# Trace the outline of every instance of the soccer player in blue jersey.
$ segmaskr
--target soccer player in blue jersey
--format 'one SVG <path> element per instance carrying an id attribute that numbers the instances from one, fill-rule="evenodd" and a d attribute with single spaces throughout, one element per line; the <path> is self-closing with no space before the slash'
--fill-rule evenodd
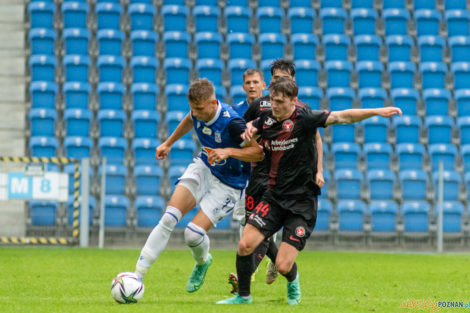
<path id="1" fill-rule="evenodd" d="M 250 162 L 260 161 L 263 157 L 263 152 L 255 140 L 243 141 L 241 135 L 246 127 L 245 121 L 228 105 L 216 100 L 213 84 L 206 79 L 200 79 L 191 84 L 188 93 L 190 112 L 181 122 L 169 138 L 156 148 L 156 158 L 160 160 L 167 156 L 173 144 L 194 127 L 202 147 L 200 154 L 187 168 L 178 183 L 165 211 L 158 224 L 151 232 L 141 252 L 136 265 L 136 273 L 141 279 L 153 263 L 164 249 L 175 226 L 182 217 L 198 204 L 201 209 L 186 227 L 184 233 L 185 241 L 190 248 L 196 264 L 188 280 L 186 287 L 187 292 L 196 292 L 202 285 L 207 271 L 212 261 L 209 251 L 209 238 L 207 234 L 211 227 L 231 213 L 238 201 L 242 201 L 241 196 L 250 174 Z"/>

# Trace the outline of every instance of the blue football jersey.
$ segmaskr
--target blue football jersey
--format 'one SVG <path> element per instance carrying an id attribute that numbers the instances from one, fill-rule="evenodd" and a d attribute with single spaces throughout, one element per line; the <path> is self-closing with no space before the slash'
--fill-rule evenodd
<path id="1" fill-rule="evenodd" d="M 212 120 L 207 122 L 201 121 L 192 116 L 195 130 L 201 144 L 201 150 L 199 157 L 208 167 L 213 175 L 225 184 L 238 189 L 244 189 L 250 173 L 250 163 L 241 161 L 233 158 L 229 158 L 218 163 L 209 164 L 208 159 L 208 153 L 211 149 L 232 147 L 233 148 L 240 148 L 240 144 L 231 138 L 229 130 L 229 125 L 233 119 L 242 119 L 232 108 L 230 105 L 223 103 L 219 101 L 216 115 Z"/>
<path id="2" fill-rule="evenodd" d="M 246 98 L 245 100 L 233 105 L 233 109 L 237 112 L 239 116 L 243 117 L 249 106 L 248 100 Z"/>

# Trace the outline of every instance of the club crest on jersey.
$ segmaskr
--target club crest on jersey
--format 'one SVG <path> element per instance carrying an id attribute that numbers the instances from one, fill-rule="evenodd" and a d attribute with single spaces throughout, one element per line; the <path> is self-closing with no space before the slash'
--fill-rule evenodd
<path id="1" fill-rule="evenodd" d="M 215 142 L 220 143 L 222 142 L 221 135 L 221 133 L 219 132 L 215 132 L 214 134 L 214 138 Z"/>
<path id="2" fill-rule="evenodd" d="M 207 158 L 208 159 L 209 157 L 209 153 L 214 149 L 212 148 L 211 148 L 203 146 L 201 151 Z M 227 162 L 227 160 L 226 159 L 219 162 L 214 162 L 210 163 L 208 160 L 208 163 L 212 166 L 222 166 L 226 164 Z"/>
<path id="3" fill-rule="evenodd" d="M 283 129 L 287 132 L 291 132 L 293 130 L 294 124 L 291 120 L 287 120 L 285 121 L 284 121 L 282 125 Z"/>
<path id="4" fill-rule="evenodd" d="M 269 118 L 265 121 L 265 125 L 272 126 L 275 122 L 275 120 L 270 117 L 267 117 Z"/>
<path id="5" fill-rule="evenodd" d="M 301 238 L 305 236 L 305 228 L 302 226 L 298 226 L 295 231 L 296 235 L 296 236 Z"/>
<path id="6" fill-rule="evenodd" d="M 202 132 L 203 134 L 211 136 L 210 135 L 212 134 L 212 130 L 211 129 L 207 127 L 203 127 Z"/>

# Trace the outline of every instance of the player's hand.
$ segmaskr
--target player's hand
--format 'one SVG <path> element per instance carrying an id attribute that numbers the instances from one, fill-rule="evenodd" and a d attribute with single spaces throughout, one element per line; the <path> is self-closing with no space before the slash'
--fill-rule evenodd
<path id="1" fill-rule="evenodd" d="M 247 128 L 245 129 L 244 133 L 241 134 L 241 138 L 246 141 L 251 141 L 252 137 L 253 139 L 254 134 L 256 134 L 258 130 L 254 127 L 252 122 L 250 122 L 246 124 Z"/>
<path id="2" fill-rule="evenodd" d="M 212 149 L 208 154 L 208 160 L 209 164 L 216 164 L 226 159 L 230 156 L 227 149 L 219 148 L 217 149 Z"/>
<path id="3" fill-rule="evenodd" d="M 167 143 L 162 143 L 161 145 L 156 148 L 155 157 L 157 160 L 161 160 L 165 159 L 169 152 L 171 148 L 172 147 L 166 144 Z"/>
<path id="4" fill-rule="evenodd" d="M 323 172 L 318 171 L 316 175 L 316 184 L 319 185 L 317 186 L 321 188 L 323 187 L 325 183 L 324 179 Z"/>
<path id="5" fill-rule="evenodd" d="M 377 109 L 378 111 L 378 115 L 385 117 L 389 117 L 393 116 L 397 114 L 400 116 L 402 115 L 402 112 L 400 108 L 396 107 L 384 107 L 386 108 L 381 108 Z"/>

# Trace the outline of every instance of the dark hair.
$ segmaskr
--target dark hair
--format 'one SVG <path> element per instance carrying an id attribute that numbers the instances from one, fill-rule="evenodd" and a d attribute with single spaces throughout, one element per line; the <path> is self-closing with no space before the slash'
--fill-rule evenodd
<path id="1" fill-rule="evenodd" d="M 296 83 L 291 79 L 287 77 L 279 77 L 279 78 L 272 82 L 269 86 L 269 90 L 271 95 L 277 94 L 278 93 L 288 97 L 288 98 L 292 99 L 298 96 L 298 87 Z"/>
<path id="2" fill-rule="evenodd" d="M 206 78 L 202 78 L 197 80 L 192 83 L 191 84 L 188 93 L 188 100 L 192 103 L 198 103 L 202 101 L 209 100 L 214 94 L 215 90 L 213 84 L 208 80 Z"/>
<path id="3" fill-rule="evenodd" d="M 243 80 L 245 81 L 246 76 L 250 76 L 255 74 L 259 74 L 262 81 L 264 81 L 264 73 L 260 70 L 256 68 L 250 68 L 246 70 L 243 75 Z"/>
<path id="4" fill-rule="evenodd" d="M 275 70 L 279 70 L 284 71 L 290 74 L 291 77 L 295 77 L 296 69 L 295 71 L 295 67 L 294 62 L 283 59 L 275 59 L 271 64 L 271 75 L 273 75 Z"/>

